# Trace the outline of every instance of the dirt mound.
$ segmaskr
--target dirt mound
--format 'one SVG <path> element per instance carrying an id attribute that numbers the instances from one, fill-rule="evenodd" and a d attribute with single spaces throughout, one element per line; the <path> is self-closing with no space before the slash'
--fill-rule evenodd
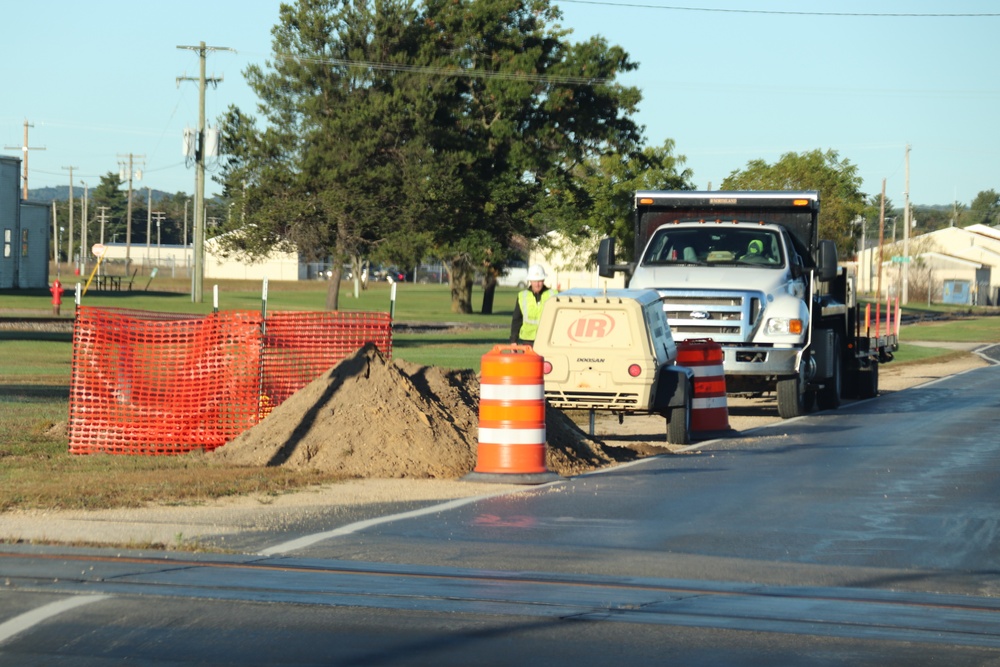
<path id="1" fill-rule="evenodd" d="M 472 370 L 454 371 L 396 361 L 388 363 L 374 346 L 365 346 L 279 405 L 267 418 L 213 453 L 222 462 L 237 465 L 270 466 L 283 465 L 301 469 L 314 468 L 358 478 L 458 478 L 472 471 L 476 464 L 479 382 Z M 562 475 L 574 475 L 636 456 L 626 448 L 609 447 L 588 438 L 571 420 L 555 409 L 546 410 L 547 468 Z"/>

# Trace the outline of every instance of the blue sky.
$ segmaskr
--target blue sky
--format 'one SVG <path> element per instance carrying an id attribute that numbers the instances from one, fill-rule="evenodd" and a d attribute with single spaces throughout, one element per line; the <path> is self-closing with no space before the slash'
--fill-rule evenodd
<path id="1" fill-rule="evenodd" d="M 643 90 L 639 121 L 651 146 L 672 138 L 700 188 L 718 187 L 724 177 L 755 159 L 775 162 L 783 153 L 833 149 L 859 168 L 865 192 L 877 195 L 885 178 L 887 195 L 897 207 L 903 203 L 906 171 L 905 148 L 910 144 L 910 201 L 916 205 L 968 203 L 982 190 L 1000 190 L 1000 71 L 1000 3 L 988 0 L 704 0 L 557 1 L 575 41 L 597 34 L 626 49 L 641 67 L 620 80 Z M 280 2 L 269 0 L 174 0 L 163 3 L 39 0 L 4 4 L 4 30 L 0 38 L 0 141 L 5 155 L 22 155 L 24 121 L 29 121 L 29 188 L 68 184 L 71 165 L 75 188 L 97 185 L 102 174 L 117 170 L 131 152 L 144 173 L 134 187 L 193 192 L 194 172 L 180 153 L 183 128 L 197 125 L 198 92 L 196 82 L 176 82 L 177 77 L 199 75 L 197 52 L 176 48 L 200 43 L 234 49 L 209 54 L 206 73 L 225 79 L 206 95 L 207 118 L 215 118 L 231 103 L 251 112 L 257 102 L 242 78 L 245 66 L 267 60 Z M 219 188 L 208 181 L 209 194 Z"/>

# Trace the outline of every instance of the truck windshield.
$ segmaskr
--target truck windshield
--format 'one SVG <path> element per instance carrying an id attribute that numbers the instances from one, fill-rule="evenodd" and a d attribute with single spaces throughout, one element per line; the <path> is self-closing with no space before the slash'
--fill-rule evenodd
<path id="1" fill-rule="evenodd" d="M 770 230 L 762 229 L 756 224 L 744 226 L 729 224 L 723 225 L 688 227 L 671 225 L 662 227 L 654 233 L 643 256 L 642 265 L 715 265 L 720 264 L 783 267 L 783 251 L 778 234 Z"/>

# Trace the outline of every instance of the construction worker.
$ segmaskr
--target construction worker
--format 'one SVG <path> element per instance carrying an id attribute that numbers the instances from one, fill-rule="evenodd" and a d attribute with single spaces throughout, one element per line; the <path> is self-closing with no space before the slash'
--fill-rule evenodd
<path id="1" fill-rule="evenodd" d="M 535 264 L 530 267 L 527 274 L 528 288 L 519 292 L 515 306 L 512 320 L 510 340 L 512 344 L 532 345 L 535 339 L 544 303 L 551 297 L 556 295 L 556 291 L 545 286 L 546 274 L 544 269 L 541 265 Z"/>

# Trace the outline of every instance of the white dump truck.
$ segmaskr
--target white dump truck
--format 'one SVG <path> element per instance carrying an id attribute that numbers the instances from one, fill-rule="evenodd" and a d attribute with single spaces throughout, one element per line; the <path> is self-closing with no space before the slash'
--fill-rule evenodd
<path id="1" fill-rule="evenodd" d="M 545 396 L 548 403 L 556 408 L 609 411 L 622 417 L 629 413 L 662 415 L 667 421 L 667 441 L 674 444 L 688 444 L 690 439 L 693 374 L 690 369 L 676 365 L 677 351 L 658 293 L 654 290 L 610 289 L 569 289 L 548 300 L 542 312 L 534 348 L 543 358 Z"/>
<path id="2" fill-rule="evenodd" d="M 654 289 L 659 295 L 675 340 L 711 339 L 723 347 L 726 389 L 729 394 L 757 395 L 776 391 L 779 415 L 786 419 L 808 413 L 816 403 L 821 409 L 837 408 L 842 397 L 872 397 L 878 394 L 878 365 L 891 360 L 898 345 L 896 333 L 867 323 L 856 304 L 852 277 L 838 264 L 835 243 L 818 239 L 820 201 L 818 192 L 639 191 L 635 196 L 635 261 L 616 265 L 613 239 L 602 239 L 598 255 L 598 274 L 606 278 L 624 270 L 629 288 Z"/>

